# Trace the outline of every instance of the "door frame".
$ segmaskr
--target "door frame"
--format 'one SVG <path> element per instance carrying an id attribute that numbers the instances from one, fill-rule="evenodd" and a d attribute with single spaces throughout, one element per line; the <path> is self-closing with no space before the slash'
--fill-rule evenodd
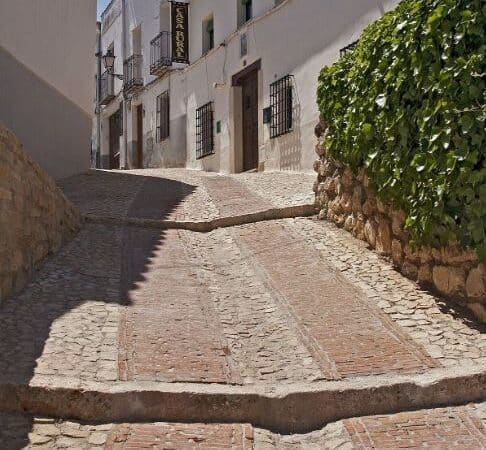
<path id="1" fill-rule="evenodd" d="M 258 107 L 257 105 L 258 120 L 257 124 L 258 128 L 257 132 L 258 140 L 258 152 L 263 139 L 263 126 L 261 125 L 263 120 L 263 113 L 262 106 L 263 102 L 262 95 L 262 89 L 263 79 L 261 67 L 261 58 L 232 76 L 232 85 L 230 99 L 230 111 L 232 111 L 232 117 L 230 117 L 230 128 L 233 132 L 233 139 L 230 158 L 230 172 L 237 173 L 244 171 L 243 124 L 243 90 L 242 83 L 250 76 L 256 73 L 257 81 L 257 87 Z M 262 161 L 258 161 L 259 166 Z"/>
<path id="2" fill-rule="evenodd" d="M 136 165 L 138 169 L 143 169 L 143 110 L 143 104 L 136 105 L 136 133 L 137 137 L 136 146 Z"/>

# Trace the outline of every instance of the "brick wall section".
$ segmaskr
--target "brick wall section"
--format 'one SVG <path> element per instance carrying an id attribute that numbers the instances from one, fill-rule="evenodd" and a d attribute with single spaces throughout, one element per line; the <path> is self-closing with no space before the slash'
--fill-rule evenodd
<path id="1" fill-rule="evenodd" d="M 455 245 L 439 248 L 423 247 L 413 252 L 409 245 L 409 236 L 404 229 L 405 215 L 402 211 L 395 210 L 379 200 L 369 186 L 369 181 L 362 168 L 355 175 L 349 167 L 328 157 L 324 143 L 326 124 L 322 121 L 316 128 L 316 135 L 319 141 L 316 147 L 318 158 L 315 162 L 314 168 L 318 175 L 314 188 L 320 219 L 326 219 L 347 230 L 356 237 L 365 241 L 380 254 L 391 257 L 396 268 L 409 278 L 448 297 L 468 306 L 481 321 L 486 322 L 486 265 L 479 262 L 474 252 Z"/>
<path id="2" fill-rule="evenodd" d="M 64 196 L 53 180 L 28 156 L 15 136 L 11 131 L 0 125 L 0 301 L 22 288 L 34 270 L 46 256 L 58 250 L 64 241 L 75 234 L 80 226 L 80 216 L 76 209 Z"/>

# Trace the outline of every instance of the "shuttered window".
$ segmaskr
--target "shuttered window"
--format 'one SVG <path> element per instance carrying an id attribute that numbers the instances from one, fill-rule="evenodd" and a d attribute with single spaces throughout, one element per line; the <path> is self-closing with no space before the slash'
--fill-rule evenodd
<path id="1" fill-rule="evenodd" d="M 170 118 L 169 114 L 170 108 L 169 91 L 165 91 L 165 92 L 158 96 L 156 100 L 156 118 L 157 116 L 156 125 L 156 141 L 161 142 L 169 137 L 169 128 Z"/>

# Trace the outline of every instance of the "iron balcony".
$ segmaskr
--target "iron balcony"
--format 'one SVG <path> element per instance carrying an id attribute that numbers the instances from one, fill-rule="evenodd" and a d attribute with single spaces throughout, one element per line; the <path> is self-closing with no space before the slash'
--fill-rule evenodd
<path id="1" fill-rule="evenodd" d="M 151 50 L 150 69 L 150 74 L 152 75 L 159 76 L 165 72 L 172 64 L 171 51 L 171 33 L 167 31 L 161 31 L 150 43 Z"/>
<path id="2" fill-rule="evenodd" d="M 142 64 L 143 60 L 142 55 L 131 55 L 124 63 L 124 92 L 129 93 L 134 92 L 139 90 L 144 86 L 144 81 L 142 71 Z"/>
<path id="3" fill-rule="evenodd" d="M 109 104 L 113 99 L 115 97 L 114 92 L 114 78 L 107 70 L 101 75 L 100 82 L 100 104 L 105 105 Z"/>

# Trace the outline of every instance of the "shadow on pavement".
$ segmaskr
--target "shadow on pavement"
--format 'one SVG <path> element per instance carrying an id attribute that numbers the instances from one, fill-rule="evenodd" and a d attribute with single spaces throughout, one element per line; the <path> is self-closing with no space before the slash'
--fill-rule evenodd
<path id="1" fill-rule="evenodd" d="M 137 284 L 144 280 L 144 275 L 155 248 L 164 244 L 165 232 L 158 230 L 135 230 L 121 226 L 85 225 L 77 236 L 55 255 L 50 257 L 23 290 L 0 305 L 0 381 L 27 385 L 35 374 L 46 376 L 65 376 L 89 380 L 104 379 L 106 367 L 99 363 L 106 349 L 118 349 L 117 337 L 107 338 L 106 327 L 117 328 L 119 318 L 116 305 L 130 305 L 130 291 L 138 289 Z M 195 186 L 171 180 L 122 173 L 98 172 L 84 177 L 88 182 L 82 183 L 83 176 L 65 180 L 61 184 L 67 196 L 84 211 L 93 205 L 97 209 L 110 211 L 115 215 L 156 219 L 166 219 L 182 201 L 195 190 Z M 28 443 L 33 421 L 26 416 L 4 416 L 0 415 L 0 449 L 23 449 Z M 118 379 L 117 369 L 119 365 L 117 354 L 111 363 L 114 379 Z"/>

